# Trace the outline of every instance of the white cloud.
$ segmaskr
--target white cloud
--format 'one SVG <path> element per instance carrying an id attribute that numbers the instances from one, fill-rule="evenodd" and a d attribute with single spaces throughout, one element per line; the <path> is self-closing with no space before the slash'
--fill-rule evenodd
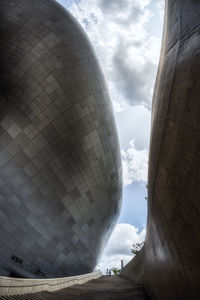
<path id="1" fill-rule="evenodd" d="M 148 150 L 146 149 L 138 150 L 136 149 L 134 140 L 130 141 L 129 146 L 127 149 L 122 149 L 122 158 L 123 176 L 124 186 L 126 186 L 134 182 L 135 181 L 142 181 L 146 182 L 147 181 L 148 163 Z"/>
<path id="2" fill-rule="evenodd" d="M 136 149 L 140 150 L 145 148 L 149 149 L 150 130 L 151 114 L 149 110 L 143 106 L 141 105 L 133 106 L 129 106 L 124 104 L 120 112 L 120 109 L 115 109 L 116 113 L 116 118 L 119 136 L 120 140 L 121 148 L 125 148 L 125 149 L 129 146 L 129 142 L 134 138 L 135 142 L 135 145 Z"/>
<path id="3" fill-rule="evenodd" d="M 148 145 L 150 118 L 150 110 L 153 89 L 160 49 L 160 37 L 149 34 L 148 27 L 148 22 L 152 19 L 155 12 L 150 11 L 148 5 L 152 0 L 74 0 L 69 4 L 68 0 L 57 0 L 68 8 L 85 30 L 88 35 L 97 55 L 106 77 L 111 98 L 117 118 L 117 122 L 121 138 L 124 182 L 125 186 L 137 181 L 147 181 Z M 145 228 L 140 234 L 137 228 L 129 224 L 118 224 L 113 233 L 106 248 L 99 264 L 101 270 L 105 273 L 106 268 L 119 267 L 122 258 L 125 265 L 133 256 L 130 250 L 133 244 L 144 240 L 145 236 Z M 156 9 L 160 12 L 162 11 L 161 0 Z M 156 28 L 163 25 L 156 23 Z"/>
<path id="4" fill-rule="evenodd" d="M 114 101 L 112 102 L 114 110 L 116 113 L 120 113 L 124 111 L 126 106 L 124 102 L 118 102 Z"/>
<path id="5" fill-rule="evenodd" d="M 163 22 L 164 16 L 165 4 L 165 0 L 159 0 L 156 4 L 156 8 L 158 13 L 160 17 L 161 22 Z"/>
<path id="6" fill-rule="evenodd" d="M 105 249 L 102 257 L 99 264 L 100 270 L 104 273 L 105 273 L 107 268 L 110 269 L 113 267 L 121 268 L 121 260 L 123 260 L 125 266 L 134 256 L 131 252 L 132 245 L 138 242 L 142 242 L 145 238 L 146 231 L 144 228 L 139 234 L 139 232 L 138 228 L 134 227 L 133 225 L 127 224 L 117 224 L 117 225 L 111 236 L 111 237 Z"/>
<path id="7" fill-rule="evenodd" d="M 149 0 L 120 0 L 116 1 L 112 0 L 108 1 L 104 0 L 82 0 L 77 3 L 73 1 L 69 8 L 69 10 L 82 25 L 89 36 L 103 67 L 108 83 L 110 89 L 111 99 L 115 102 L 121 102 L 121 97 L 126 102 L 132 105 L 142 104 L 150 108 L 154 82 L 159 54 L 159 39 L 148 34 L 146 27 L 153 13 L 148 9 Z"/>

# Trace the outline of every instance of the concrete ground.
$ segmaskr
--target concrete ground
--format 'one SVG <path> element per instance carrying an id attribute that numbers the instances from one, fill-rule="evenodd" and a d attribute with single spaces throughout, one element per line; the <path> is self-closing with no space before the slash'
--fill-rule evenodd
<path id="1" fill-rule="evenodd" d="M 135 285 L 131 282 L 125 279 L 118 276 L 102 276 L 100 279 L 93 280 L 81 285 L 77 285 L 54 292 L 42 292 L 34 294 L 30 294 L 18 296 L 1 296 L 0 300 L 21 300 L 19 299 L 28 300 L 74 300 L 120 300 L 145 300 L 149 299 L 146 294 L 144 288 L 138 285 Z"/>

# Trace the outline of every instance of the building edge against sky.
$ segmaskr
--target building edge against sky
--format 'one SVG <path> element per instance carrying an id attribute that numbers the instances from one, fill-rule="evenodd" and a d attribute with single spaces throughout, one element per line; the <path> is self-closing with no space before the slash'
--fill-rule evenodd
<path id="1" fill-rule="evenodd" d="M 200 291 L 200 244 L 199 240 L 200 224 L 200 208 L 199 204 L 200 194 L 199 184 L 200 154 L 200 124 L 199 113 L 200 109 L 199 92 L 200 40 L 200 20 L 199 16 L 200 2 L 187 0 L 183 1 L 166 0 L 164 32 L 161 54 L 153 100 L 151 141 L 149 167 L 148 196 L 148 212 L 147 231 L 145 245 L 141 251 L 124 269 L 121 274 L 136 283 L 142 284 L 155 299 L 171 299 L 194 300 L 199 299 Z"/>
<path id="2" fill-rule="evenodd" d="M 111 102 L 107 90 L 104 78 L 91 46 L 82 29 L 70 14 L 53 0 L 21 0 L 3 1 L 0 10 L 0 26 L 1 34 L 0 51 L 1 55 L 0 88 L 1 105 L 0 126 L 0 201 L 1 205 L 0 224 L 1 257 L 0 262 L 1 275 L 28 277 L 48 277 L 74 275 L 92 271 L 114 225 L 118 216 L 121 204 L 122 177 L 120 152 Z"/>

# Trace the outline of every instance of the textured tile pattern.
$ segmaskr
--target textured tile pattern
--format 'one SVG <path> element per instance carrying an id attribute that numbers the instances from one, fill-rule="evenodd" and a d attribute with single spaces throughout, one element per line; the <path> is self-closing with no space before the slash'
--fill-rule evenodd
<path id="1" fill-rule="evenodd" d="M 118 300 L 150 300 L 149 296 L 147 295 L 146 291 L 142 285 L 135 284 L 119 276 L 104 276 L 97 279 L 90 280 L 83 284 L 75 285 L 62 289 L 52 292 L 45 291 L 36 293 L 29 293 L 20 295 L 6 296 L 0 296 L 0 300 L 59 300 L 81 300 Z"/>
<path id="2" fill-rule="evenodd" d="M 44 277 L 74 275 L 92 271 L 97 261 L 98 256 L 115 222 L 121 204 L 121 164 L 119 148 L 112 108 L 102 73 L 88 40 L 83 31 L 73 18 L 61 6 L 50 0 L 2 0 L 0 8 L 0 108 L 0 245 L 0 274 Z"/>

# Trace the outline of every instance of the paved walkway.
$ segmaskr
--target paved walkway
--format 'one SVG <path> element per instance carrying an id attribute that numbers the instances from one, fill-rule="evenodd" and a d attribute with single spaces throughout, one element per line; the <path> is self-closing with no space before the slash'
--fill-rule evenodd
<path id="1" fill-rule="evenodd" d="M 141 286 L 135 285 L 129 281 L 125 279 L 118 276 L 104 276 L 98 279 L 93 280 L 81 285 L 76 285 L 54 292 L 42 292 L 34 294 L 30 294 L 18 296 L 1 296 L 0 300 L 6 299 L 11 300 L 66 300 L 126 300 L 145 300 L 150 299 L 146 295 L 144 290 Z"/>

